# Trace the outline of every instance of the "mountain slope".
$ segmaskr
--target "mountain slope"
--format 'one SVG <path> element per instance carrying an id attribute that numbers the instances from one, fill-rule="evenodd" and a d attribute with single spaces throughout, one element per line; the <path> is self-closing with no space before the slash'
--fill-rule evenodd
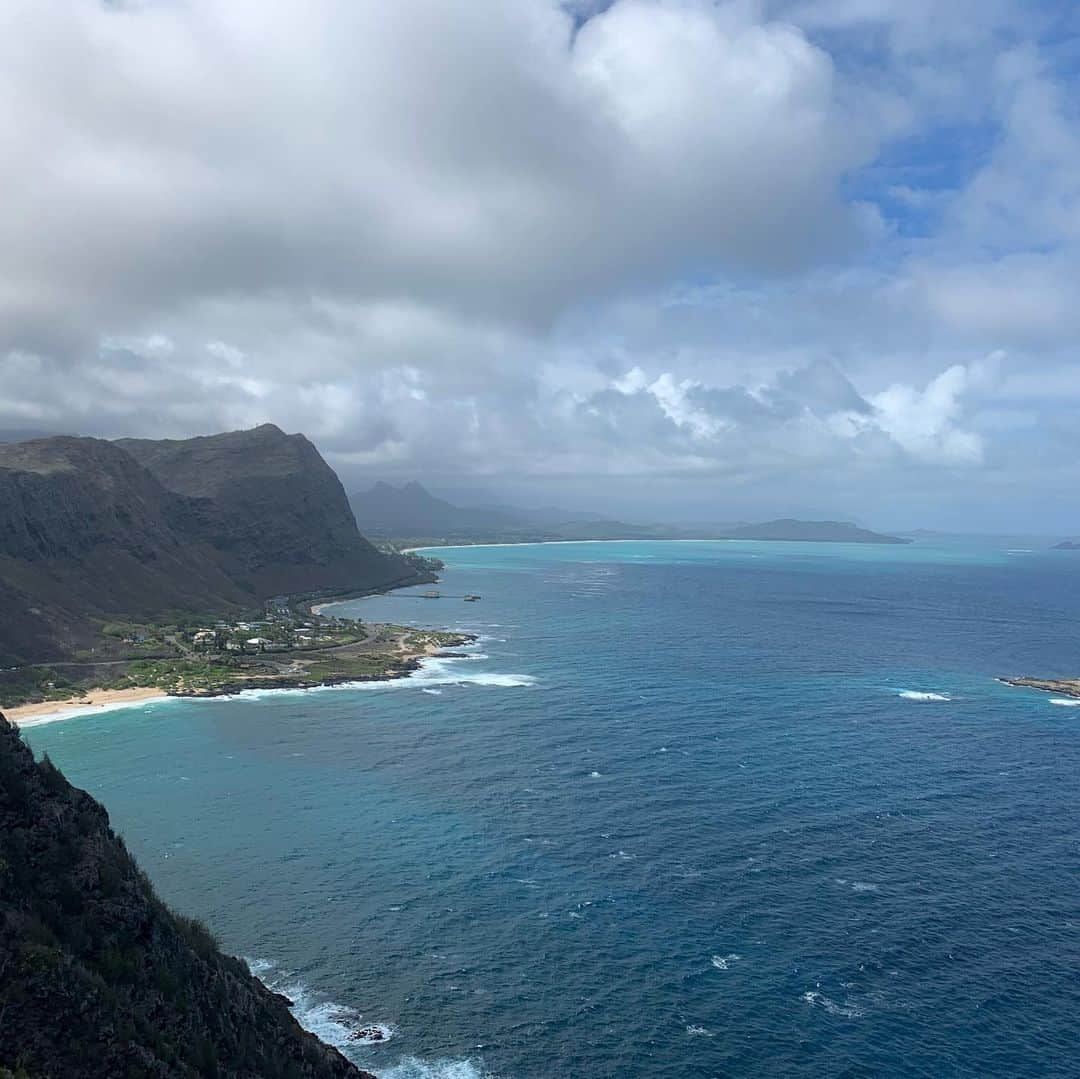
<path id="1" fill-rule="evenodd" d="M 248 609 L 275 595 L 330 590 L 366 591 L 424 579 L 404 559 L 379 553 L 360 535 L 338 479 L 303 435 L 287 436 L 273 426 L 180 442 L 127 441 L 115 443 L 89 438 L 59 437 L 0 446 L 0 666 L 61 659 L 96 644 L 103 620 L 151 621 L 174 612 L 206 613 Z"/>
<path id="2" fill-rule="evenodd" d="M 358 521 L 370 534 L 389 537 L 469 535 L 525 527 L 528 523 L 526 515 L 499 508 L 463 508 L 432 495 L 419 483 L 414 481 L 397 488 L 380 480 L 368 491 L 354 493 L 350 499 Z"/>
<path id="3" fill-rule="evenodd" d="M 204 926 L 168 911 L 110 826 L 106 810 L 89 795 L 72 787 L 49 762 L 36 763 L 14 728 L 0 715 L 0 1070 L 53 1079 L 174 1079 L 214 1076 L 231 1079 L 371 1079 L 334 1050 L 301 1029 L 290 1014 L 286 1001 L 260 984 L 241 961 L 221 954 Z"/>
<path id="4" fill-rule="evenodd" d="M 162 610 L 239 604 L 248 598 L 212 559 L 210 550 L 191 537 L 192 506 L 169 492 L 122 449 L 97 439 L 61 437 L 0 446 L 0 596 L 5 602 L 0 627 L 0 659 L 65 654 L 94 640 L 93 621 L 121 613 L 137 618 Z"/>
<path id="5" fill-rule="evenodd" d="M 413 577 L 414 571 L 400 559 L 380 553 L 360 534 L 340 481 L 304 435 L 287 435 L 270 423 L 253 429 L 185 440 L 121 440 L 116 443 L 147 468 L 168 489 L 189 499 L 196 515 L 192 535 L 215 550 L 217 560 L 230 576 L 250 587 L 261 599 L 276 594 L 330 588 L 364 589 L 390 586 Z"/>

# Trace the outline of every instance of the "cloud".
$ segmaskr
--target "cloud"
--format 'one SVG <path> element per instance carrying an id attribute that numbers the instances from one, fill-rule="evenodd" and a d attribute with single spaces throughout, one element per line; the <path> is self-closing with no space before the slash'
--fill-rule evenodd
<path id="1" fill-rule="evenodd" d="M 69 1 L 60 13 L 30 0 L 6 5 L 0 48 L 6 87 L 0 102 L 5 198 L 0 211 L 0 322 L 6 347 L 70 352 L 94 337 L 138 331 L 209 300 L 243 303 L 418 303 L 499 321 L 543 323 L 571 303 L 660 280 L 686 266 L 786 271 L 856 238 L 858 221 L 835 195 L 836 181 L 865 152 L 852 145 L 834 102 L 831 59 L 792 26 L 759 22 L 748 9 L 696 0 L 622 0 L 579 26 L 555 0 L 427 0 L 389 5 L 330 0 L 235 1 L 187 0 L 121 6 Z"/>
<path id="2" fill-rule="evenodd" d="M 11 0 L 0 14 L 0 165 L 0 428 L 178 436 L 269 421 L 310 434 L 348 476 L 504 478 L 506 487 L 607 478 L 581 497 L 679 498 L 685 510 L 711 485 L 793 508 L 791 491 L 819 507 L 899 493 L 947 517 L 963 498 L 983 497 L 988 520 L 1009 484 L 1033 491 L 1069 481 L 1080 389 L 1075 353 L 1080 305 L 1080 133 L 1076 82 L 1051 4 L 998 0 L 755 0 L 413 0 L 389 5 L 345 0 L 95 2 Z"/>

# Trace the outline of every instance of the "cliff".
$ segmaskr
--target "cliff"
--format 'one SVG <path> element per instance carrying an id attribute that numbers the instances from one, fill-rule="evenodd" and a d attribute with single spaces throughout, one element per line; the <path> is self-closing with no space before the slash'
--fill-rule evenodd
<path id="1" fill-rule="evenodd" d="M 330 590 L 370 590 L 421 579 L 404 559 L 379 553 L 359 532 L 339 480 L 308 440 L 268 425 L 248 431 L 182 441 L 126 440 L 114 443 L 97 439 L 59 437 L 0 446 L 0 666 L 59 659 L 96 644 L 102 620 L 149 620 L 174 612 L 219 613 L 250 608 L 275 595 Z"/>
<path id="2" fill-rule="evenodd" d="M 0 714 L 0 1076 L 13 1073 L 35 1079 L 194 1079 L 199 1076 L 243 1079 L 372 1079 L 335 1051 L 298 1027 L 283 998 L 263 987 L 240 960 L 222 954 L 204 925 L 168 911 L 111 827 L 105 809 L 85 792 L 75 789 L 47 759 L 37 764 L 13 727 Z"/>
<path id="3" fill-rule="evenodd" d="M 0 446 L 0 597 L 4 602 L 4 618 L 0 620 L 0 663 L 59 656 L 91 644 L 96 636 L 94 621 L 115 616 L 143 617 L 169 609 L 218 608 L 250 600 L 211 557 L 212 551 L 192 537 L 193 513 L 186 501 L 168 492 L 150 473 L 120 448 L 99 439 L 61 437 Z"/>
<path id="4" fill-rule="evenodd" d="M 261 597 L 319 589 L 385 587 L 413 576 L 413 570 L 399 559 L 379 552 L 360 534 L 341 483 L 310 441 L 300 434 L 287 435 L 271 423 L 249 430 L 183 440 L 120 440 L 117 444 L 143 465 L 168 489 L 189 499 L 197 517 L 193 537 L 211 546 L 229 575 L 251 587 Z"/>

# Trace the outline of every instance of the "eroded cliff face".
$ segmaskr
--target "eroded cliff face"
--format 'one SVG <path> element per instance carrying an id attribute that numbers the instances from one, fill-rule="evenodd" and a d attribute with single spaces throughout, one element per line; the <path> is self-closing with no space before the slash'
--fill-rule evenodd
<path id="1" fill-rule="evenodd" d="M 319 591 L 380 589 L 417 580 L 417 570 L 401 558 L 380 553 L 360 535 L 340 482 L 308 440 L 268 425 L 249 431 L 182 441 L 127 440 L 117 444 L 90 438 L 53 438 L 0 446 L 0 665 L 59 660 L 96 642 L 96 626 L 105 620 L 147 620 L 176 611 L 223 613 L 256 606 L 273 595 Z"/>
<path id="2" fill-rule="evenodd" d="M 0 662 L 57 658 L 94 642 L 94 620 L 116 616 L 145 617 L 168 610 L 228 607 L 250 601 L 212 557 L 212 550 L 192 535 L 193 510 L 186 501 L 168 490 L 127 453 L 110 443 L 88 438 L 58 438 L 0 446 Z"/>
<path id="3" fill-rule="evenodd" d="M 0 714 L 0 1069 L 48 1079 L 99 1079 L 214 1076 L 231 1079 L 372 1079 L 335 1051 L 298 1026 L 284 1000 L 252 977 L 242 961 L 223 955 L 204 926 L 168 911 L 110 826 L 106 810 L 89 795 L 72 787 L 49 762 L 36 763 L 14 728 Z"/>
<path id="4" fill-rule="evenodd" d="M 117 443 L 150 471 L 165 488 L 190 500 L 196 515 L 192 536 L 212 547 L 230 576 L 250 584 L 260 596 L 322 588 L 385 586 L 408 578 L 413 571 L 399 559 L 378 552 L 359 532 L 341 482 L 304 435 L 287 435 L 271 423 L 249 430 L 184 440 L 122 440 Z"/>

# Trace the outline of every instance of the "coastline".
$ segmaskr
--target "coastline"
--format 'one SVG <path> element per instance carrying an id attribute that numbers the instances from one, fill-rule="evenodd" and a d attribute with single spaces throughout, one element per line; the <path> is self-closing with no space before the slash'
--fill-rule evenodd
<path id="1" fill-rule="evenodd" d="M 45 701 L 7 707 L 2 710 L 7 719 L 22 729 L 147 704 L 154 704 L 176 699 L 184 700 L 238 697 L 247 692 L 293 692 L 341 686 L 391 682 L 408 678 L 422 670 L 424 659 L 465 658 L 466 654 L 443 650 L 447 647 L 469 647 L 478 641 L 474 634 L 441 632 L 440 636 L 454 638 L 442 643 L 427 642 L 412 652 L 401 638 L 396 644 L 396 652 L 382 653 L 387 663 L 377 672 L 365 675 L 352 672 L 313 678 L 303 674 L 251 676 L 214 686 L 191 690 L 171 691 L 149 686 L 114 689 L 91 689 L 80 695 L 60 700 Z"/>
<path id="2" fill-rule="evenodd" d="M 157 687 L 133 687 L 122 689 L 92 689 L 77 697 L 12 706 L 2 710 L 10 722 L 21 728 L 28 728 L 67 719 L 130 707 L 140 704 L 156 703 L 169 699 L 170 695 Z"/>
<path id="3" fill-rule="evenodd" d="M 1034 689 L 1043 692 L 1058 694 L 1071 699 L 1080 699 L 1080 679 L 1044 679 L 1027 676 L 1020 677 L 997 677 L 996 682 L 1017 688 Z"/>

